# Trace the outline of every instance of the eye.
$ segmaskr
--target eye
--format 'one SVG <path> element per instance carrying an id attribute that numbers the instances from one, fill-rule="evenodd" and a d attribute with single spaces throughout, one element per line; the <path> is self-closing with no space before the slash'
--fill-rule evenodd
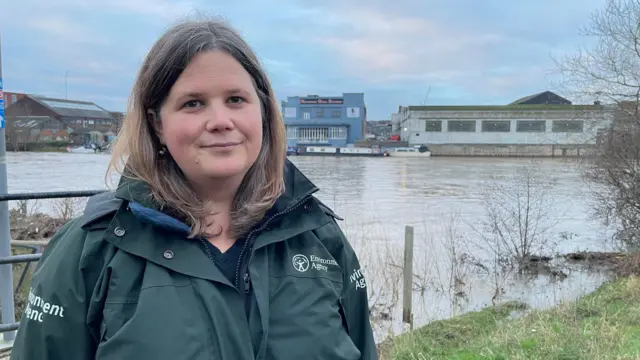
<path id="1" fill-rule="evenodd" d="M 188 100 L 183 106 L 183 108 L 189 108 L 191 109 L 199 107 L 199 106 L 203 105 L 201 101 L 197 100 Z"/>
<path id="2" fill-rule="evenodd" d="M 246 101 L 245 100 L 245 99 L 239 96 L 231 96 L 228 100 L 229 103 L 234 104 L 240 104 Z"/>

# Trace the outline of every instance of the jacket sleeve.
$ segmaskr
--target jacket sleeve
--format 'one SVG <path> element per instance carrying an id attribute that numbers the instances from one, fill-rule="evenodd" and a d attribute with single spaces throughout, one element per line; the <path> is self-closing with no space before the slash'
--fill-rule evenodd
<path id="1" fill-rule="evenodd" d="M 342 258 L 342 264 L 344 275 L 343 283 L 342 302 L 343 309 L 350 337 L 361 353 L 361 360 L 374 360 L 378 359 L 377 350 L 370 321 L 368 300 L 367 285 L 365 277 L 360 265 L 357 255 L 336 223 L 336 226 L 340 232 L 343 241 Z"/>
<path id="2" fill-rule="evenodd" d="M 88 288 L 84 272 L 80 270 L 80 266 L 86 234 L 76 220 L 72 220 L 63 226 L 52 238 L 44 251 L 31 280 L 26 307 L 20 320 L 20 324 L 11 354 L 11 360 L 84 360 L 93 359 L 99 336 L 89 328 L 86 322 L 88 305 L 92 289 Z"/>

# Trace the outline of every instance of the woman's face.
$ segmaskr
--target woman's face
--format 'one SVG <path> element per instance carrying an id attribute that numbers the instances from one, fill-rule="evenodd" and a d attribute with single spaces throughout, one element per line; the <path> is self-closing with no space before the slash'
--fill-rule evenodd
<path id="1" fill-rule="evenodd" d="M 196 55 L 174 84 L 160 111 L 161 127 L 158 132 L 162 143 L 166 145 L 168 151 L 189 180 L 201 184 L 214 179 L 219 180 L 237 177 L 241 179 L 256 160 L 262 145 L 262 112 L 259 98 L 250 75 L 232 56 L 220 51 L 212 51 Z"/>

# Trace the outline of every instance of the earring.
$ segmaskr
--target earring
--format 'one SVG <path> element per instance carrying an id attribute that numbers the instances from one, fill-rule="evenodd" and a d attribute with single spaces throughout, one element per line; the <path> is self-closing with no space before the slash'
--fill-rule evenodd
<path id="1" fill-rule="evenodd" d="M 162 145 L 161 149 L 158 152 L 159 155 L 161 156 L 165 155 L 167 150 L 166 147 L 167 146 Z"/>

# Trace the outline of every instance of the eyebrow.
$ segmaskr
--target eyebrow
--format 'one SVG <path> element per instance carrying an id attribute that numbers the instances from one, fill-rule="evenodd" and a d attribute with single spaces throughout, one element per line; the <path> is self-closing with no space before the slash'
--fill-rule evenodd
<path id="1" fill-rule="evenodd" d="M 181 100 L 187 98 L 199 98 L 204 97 L 204 93 L 196 91 L 190 91 L 180 95 L 177 99 Z M 227 96 L 228 95 L 238 95 L 240 94 L 248 96 L 249 92 L 243 89 L 239 88 L 233 88 L 226 91 Z"/>
<path id="2" fill-rule="evenodd" d="M 240 94 L 249 96 L 249 92 L 243 89 L 239 88 L 233 88 L 226 92 L 230 95 L 236 95 Z"/>

